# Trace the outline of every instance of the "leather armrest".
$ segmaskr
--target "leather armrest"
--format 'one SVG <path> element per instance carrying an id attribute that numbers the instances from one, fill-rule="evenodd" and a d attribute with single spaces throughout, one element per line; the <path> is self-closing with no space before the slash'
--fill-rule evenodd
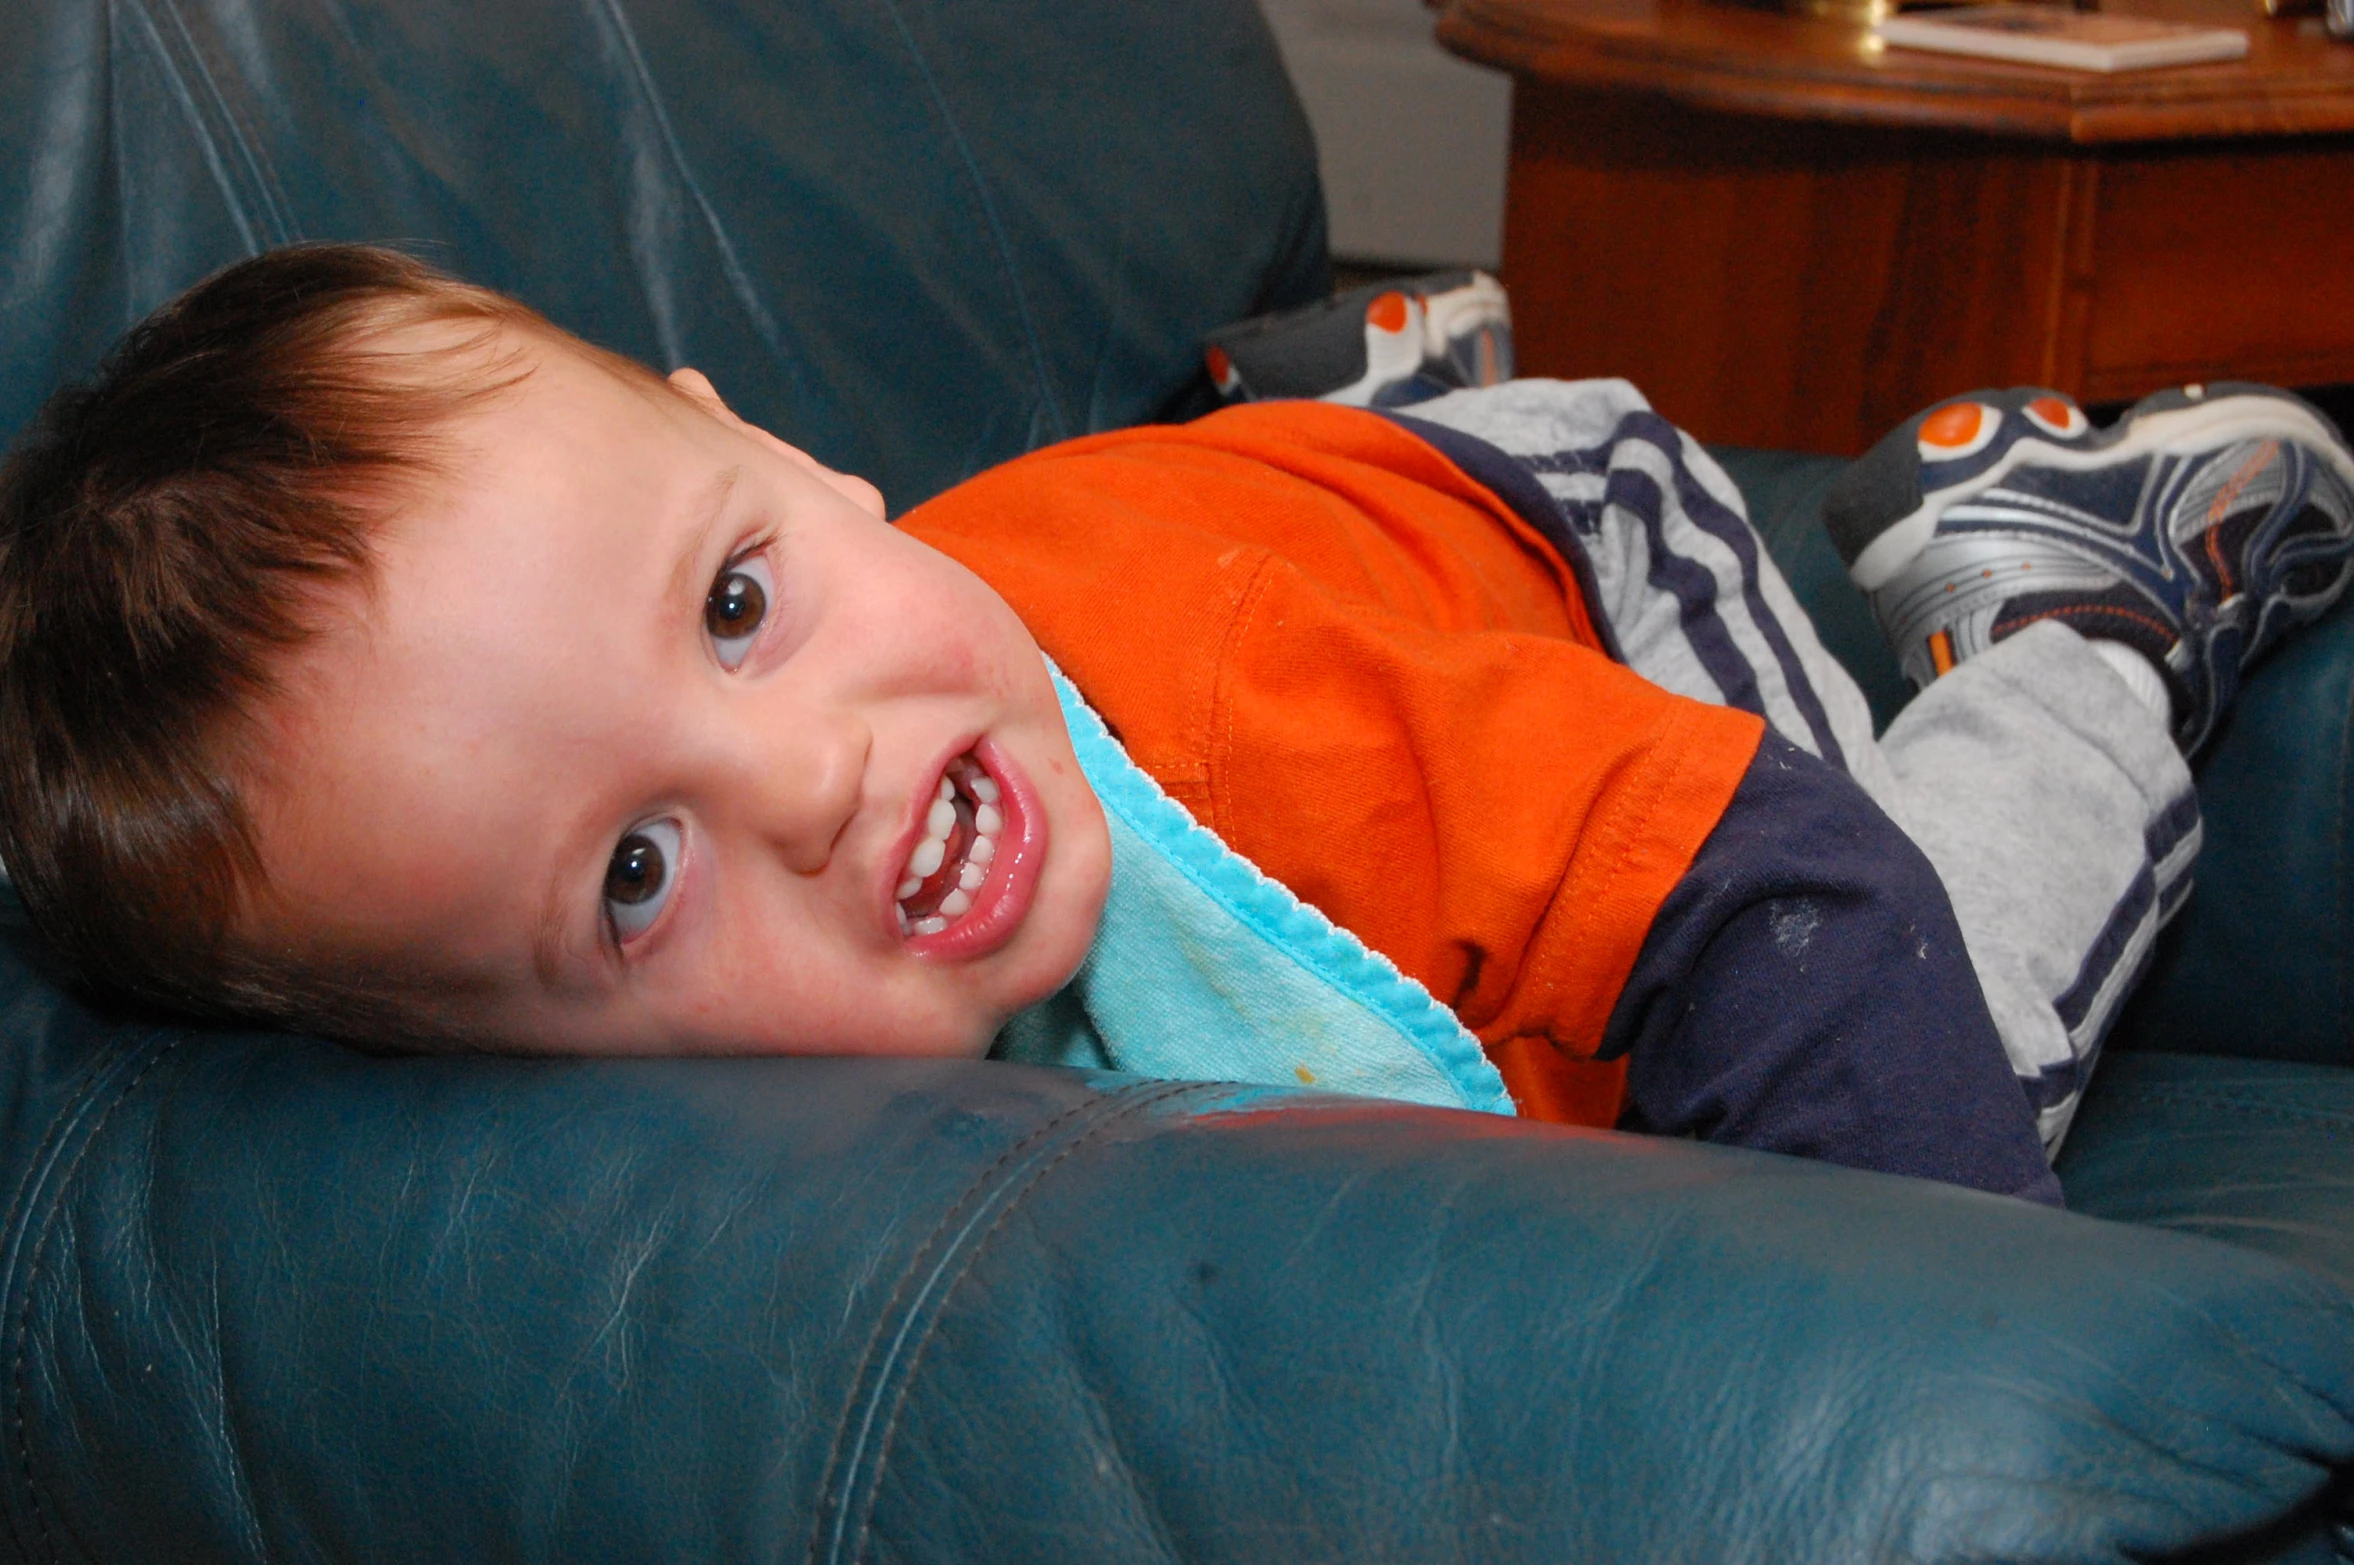
<path id="1" fill-rule="evenodd" d="M 0 1488 L 15 1554 L 102 1560 L 1585 1559 L 2115 1559 L 2156 1557 L 2201 1538 L 2309 1523 L 2354 1451 L 2354 1308 L 2315 1275 L 2198 1238 L 2100 1223 L 1988 1196 L 1758 1155 L 1340 1099 L 955 1062 L 385 1060 L 291 1039 L 110 1029 L 12 973 L 8 1224 L 0 1281 L 10 1402 Z"/>

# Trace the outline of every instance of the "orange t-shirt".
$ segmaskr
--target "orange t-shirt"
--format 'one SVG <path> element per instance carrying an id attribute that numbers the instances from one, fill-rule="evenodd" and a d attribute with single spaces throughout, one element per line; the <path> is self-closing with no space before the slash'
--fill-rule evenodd
<path id="1" fill-rule="evenodd" d="M 1591 1059 L 1654 916 L 1731 799 L 1763 732 L 1758 718 L 1664 693 L 1603 654 L 1574 572 L 1535 528 L 1423 440 L 1382 416 L 1310 401 L 1241 406 L 1184 426 L 1126 430 L 1049 447 L 984 474 L 909 512 L 900 525 L 974 570 L 1009 602 L 1147 773 L 1236 851 L 1419 980 L 1482 1041 L 1524 1115 L 1607 1126 L 1619 1113 L 1624 1066 Z"/>

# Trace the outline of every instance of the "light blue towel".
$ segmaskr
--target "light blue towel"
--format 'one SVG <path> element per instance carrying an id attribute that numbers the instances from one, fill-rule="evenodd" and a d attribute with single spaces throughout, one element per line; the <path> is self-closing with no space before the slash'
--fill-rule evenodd
<path id="1" fill-rule="evenodd" d="M 1104 1068 L 1158 1077 L 1297 1086 L 1508 1114 L 1515 1112 L 1501 1079 L 1474 1037 L 1417 982 L 1227 847 L 1138 768 L 1058 668 L 1052 672 L 1081 767 L 1102 803 L 1110 826 L 1113 866 L 1110 892 L 1096 940 L 1073 980 L 1056 996 L 1015 1016 L 997 1040 L 996 1056 L 1024 1062 Z"/>

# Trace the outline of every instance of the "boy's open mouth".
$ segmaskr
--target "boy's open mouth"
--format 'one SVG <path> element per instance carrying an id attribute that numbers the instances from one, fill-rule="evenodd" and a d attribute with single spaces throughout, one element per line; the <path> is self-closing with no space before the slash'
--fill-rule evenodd
<path id="1" fill-rule="evenodd" d="M 982 886 L 997 852 L 1004 821 L 998 808 L 999 788 L 969 752 L 950 761 L 924 824 L 924 829 L 897 886 L 897 905 L 901 932 L 916 935 L 938 934 L 971 908 L 974 893 Z"/>

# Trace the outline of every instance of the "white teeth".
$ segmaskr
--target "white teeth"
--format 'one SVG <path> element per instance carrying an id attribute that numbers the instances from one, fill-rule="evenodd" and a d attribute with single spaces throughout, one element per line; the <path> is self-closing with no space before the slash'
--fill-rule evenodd
<path id="1" fill-rule="evenodd" d="M 904 908 L 894 907 L 899 930 L 903 935 L 909 932 L 910 922 Z"/>
<path id="2" fill-rule="evenodd" d="M 910 875 L 920 879 L 927 878 L 938 870 L 945 857 L 946 843 L 942 838 L 928 837 L 916 849 L 909 860 L 908 869 Z"/>
<path id="3" fill-rule="evenodd" d="M 987 878 L 987 869 L 997 853 L 996 835 L 1004 830 L 1003 814 L 996 806 L 1001 796 L 1000 786 L 968 761 L 941 778 L 936 796 L 926 808 L 922 837 L 910 857 L 894 895 L 901 902 L 915 895 L 945 862 L 948 844 L 954 835 L 958 812 L 954 802 L 960 790 L 976 803 L 973 817 L 974 833 L 953 889 L 934 914 L 909 921 L 904 907 L 899 912 L 903 927 L 917 934 L 935 933 L 971 907 L 972 896 Z"/>

